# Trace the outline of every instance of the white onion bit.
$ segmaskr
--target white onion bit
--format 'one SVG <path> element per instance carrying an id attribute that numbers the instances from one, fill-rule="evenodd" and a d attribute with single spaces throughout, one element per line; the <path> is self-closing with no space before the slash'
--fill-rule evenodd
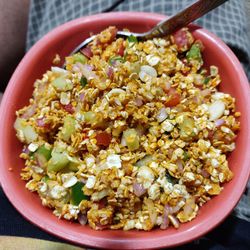
<path id="1" fill-rule="evenodd" d="M 142 66 L 141 66 L 139 74 L 139 79 L 140 77 L 141 81 L 146 82 L 150 80 L 152 79 L 150 78 L 157 77 L 157 71 L 152 67 L 148 65 L 144 65 Z"/>
<path id="2" fill-rule="evenodd" d="M 51 71 L 55 73 L 66 74 L 68 73 L 68 71 L 62 68 L 58 67 L 51 67 Z"/>
<path id="3" fill-rule="evenodd" d="M 215 126 L 218 127 L 224 124 L 225 122 L 225 120 L 223 119 L 217 119 L 219 120 L 215 120 Z"/>
<path id="4" fill-rule="evenodd" d="M 159 112 L 156 117 L 159 123 L 163 122 L 168 116 L 166 109 L 167 108 L 161 108 L 159 111 Z"/>
<path id="5" fill-rule="evenodd" d="M 212 121 L 219 119 L 223 114 L 225 109 L 225 103 L 219 100 L 217 101 L 216 101 L 210 105 L 208 109 L 209 115 L 209 120 Z"/>
<path id="6" fill-rule="evenodd" d="M 143 185 L 136 182 L 136 183 L 133 184 L 133 188 L 134 194 L 138 197 L 143 196 L 141 195 L 145 194 L 146 190 L 143 186 Z"/>

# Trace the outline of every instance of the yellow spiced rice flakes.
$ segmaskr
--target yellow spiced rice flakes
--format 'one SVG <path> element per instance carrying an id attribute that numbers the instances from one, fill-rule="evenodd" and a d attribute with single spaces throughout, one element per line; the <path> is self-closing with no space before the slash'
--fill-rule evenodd
<path id="1" fill-rule="evenodd" d="M 16 112 L 17 118 L 14 125 L 18 138 L 23 144 L 23 150 L 20 156 L 25 162 L 25 166 L 22 170 L 21 178 L 26 181 L 26 186 L 30 191 L 38 193 L 44 206 L 51 208 L 56 216 L 88 225 L 94 229 L 150 230 L 155 227 L 165 229 L 171 226 L 178 228 L 180 224 L 190 221 L 196 217 L 201 206 L 223 190 L 223 183 L 230 181 L 234 177 L 228 166 L 227 155 L 236 148 L 234 141 L 240 125 L 236 118 L 241 114 L 235 110 L 235 99 L 228 94 L 220 92 L 217 88 L 221 80 L 217 69 L 214 65 L 207 69 L 203 68 L 202 50 L 204 49 L 200 41 L 196 41 L 186 27 L 169 37 L 139 41 L 134 37 L 122 38 L 116 37 L 116 27 L 110 27 L 98 34 L 93 42 L 78 53 L 65 58 L 66 64 L 65 70 L 55 65 L 34 83 L 34 92 L 29 104 Z M 54 62 L 58 65 L 62 59 L 56 54 Z"/>

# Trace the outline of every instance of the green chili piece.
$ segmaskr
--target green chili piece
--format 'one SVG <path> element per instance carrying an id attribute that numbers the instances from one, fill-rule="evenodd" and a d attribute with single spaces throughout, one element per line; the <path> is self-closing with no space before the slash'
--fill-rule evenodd
<path id="1" fill-rule="evenodd" d="M 77 182 L 73 187 L 72 185 L 71 192 L 71 203 L 74 205 L 79 205 L 79 203 L 83 200 L 87 200 L 90 198 L 84 194 L 82 190 L 82 189 L 84 185 L 83 183 L 79 182 Z"/>
<path id="2" fill-rule="evenodd" d="M 86 86 L 88 82 L 87 83 L 87 78 L 83 76 L 82 76 L 80 80 L 81 86 L 84 87 Z"/>

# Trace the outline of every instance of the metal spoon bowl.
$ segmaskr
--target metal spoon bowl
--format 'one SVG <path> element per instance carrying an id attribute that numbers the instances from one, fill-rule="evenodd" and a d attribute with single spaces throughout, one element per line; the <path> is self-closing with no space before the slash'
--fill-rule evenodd
<path id="1" fill-rule="evenodd" d="M 141 33 L 136 33 L 124 31 L 118 31 L 117 34 L 118 37 L 128 37 L 132 35 L 136 37 L 139 40 L 144 40 L 168 35 L 181 28 L 187 25 L 193 21 L 199 18 L 228 0 L 199 0 L 194 3 L 190 5 L 176 14 L 164 20 L 157 24 L 157 25 L 147 32 Z M 70 54 L 71 55 L 76 53 L 86 46 L 96 38 L 95 34 L 85 40 L 74 49 Z"/>

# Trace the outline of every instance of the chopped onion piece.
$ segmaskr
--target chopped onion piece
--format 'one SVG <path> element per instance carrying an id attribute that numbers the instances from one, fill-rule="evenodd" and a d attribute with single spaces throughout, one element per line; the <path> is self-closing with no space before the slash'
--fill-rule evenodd
<path id="1" fill-rule="evenodd" d="M 25 119 L 28 119 L 35 114 L 36 110 L 36 105 L 32 104 L 34 105 L 29 106 L 25 112 L 21 117 Z"/>
<path id="2" fill-rule="evenodd" d="M 209 89 L 205 89 L 201 91 L 200 94 L 205 97 L 206 96 L 210 95 L 211 94 L 211 90 Z"/>
<path id="3" fill-rule="evenodd" d="M 108 67 L 107 72 L 106 72 L 109 79 L 112 79 L 113 77 L 114 71 L 112 67 Z"/>
<path id="4" fill-rule="evenodd" d="M 183 172 L 183 165 L 181 160 L 179 158 L 176 162 L 176 164 L 178 168 L 179 171 L 182 172 Z"/>
<path id="5" fill-rule="evenodd" d="M 209 120 L 212 121 L 219 119 L 223 114 L 225 110 L 225 106 L 224 102 L 223 102 L 219 100 L 214 102 L 209 106 L 208 112 L 209 110 Z"/>
<path id="6" fill-rule="evenodd" d="M 164 230 L 165 229 L 169 226 L 169 217 L 168 219 L 169 211 L 170 207 L 167 205 L 165 205 L 163 213 L 162 222 L 162 223 L 160 227 L 160 228 Z"/>
<path id="7" fill-rule="evenodd" d="M 223 119 L 217 119 L 219 120 L 215 120 L 215 126 L 218 127 L 224 124 L 225 122 L 225 120 Z"/>
<path id="8" fill-rule="evenodd" d="M 51 67 L 51 71 L 55 73 L 66 74 L 68 73 L 68 71 L 62 68 L 58 67 Z"/>
<path id="9" fill-rule="evenodd" d="M 86 225 L 88 220 L 87 217 L 87 215 L 83 214 L 79 214 L 78 216 L 78 220 L 81 225 Z"/>
<path id="10" fill-rule="evenodd" d="M 135 182 L 133 185 L 133 190 L 135 195 L 139 197 L 146 193 L 146 189 L 144 188 L 142 184 Z"/>
<path id="11" fill-rule="evenodd" d="M 135 105 L 139 107 L 143 105 L 143 101 L 142 98 L 138 97 L 136 97 L 135 100 Z"/>
<path id="12" fill-rule="evenodd" d="M 30 143 L 34 141 L 38 138 L 38 134 L 37 134 L 32 126 L 28 125 L 26 126 L 25 126 L 23 130 L 24 136 L 27 142 Z"/>
<path id="13" fill-rule="evenodd" d="M 157 77 L 157 71 L 152 67 L 148 65 L 144 65 L 142 66 L 141 66 L 139 74 L 139 79 L 140 77 L 141 81 L 146 82 L 152 78 L 153 77 Z"/>
<path id="14" fill-rule="evenodd" d="M 180 224 L 177 218 L 173 215 L 169 215 L 169 217 L 168 215 L 169 219 L 175 228 L 179 228 Z"/>
<path id="15" fill-rule="evenodd" d="M 108 91 L 107 95 L 109 97 L 113 95 L 125 94 L 126 92 L 124 90 L 117 88 L 112 89 L 109 93 Z"/>
<path id="16" fill-rule="evenodd" d="M 93 55 L 93 53 L 90 47 L 86 47 L 80 50 L 82 54 L 88 58 L 92 57 Z"/>
<path id="17" fill-rule="evenodd" d="M 46 126 L 45 119 L 43 116 L 42 118 L 38 118 L 36 121 L 38 127 L 45 127 Z"/>
<path id="18" fill-rule="evenodd" d="M 159 111 L 159 112 L 156 117 L 158 121 L 159 122 L 163 122 L 168 116 L 166 109 L 167 108 L 161 108 Z"/>

